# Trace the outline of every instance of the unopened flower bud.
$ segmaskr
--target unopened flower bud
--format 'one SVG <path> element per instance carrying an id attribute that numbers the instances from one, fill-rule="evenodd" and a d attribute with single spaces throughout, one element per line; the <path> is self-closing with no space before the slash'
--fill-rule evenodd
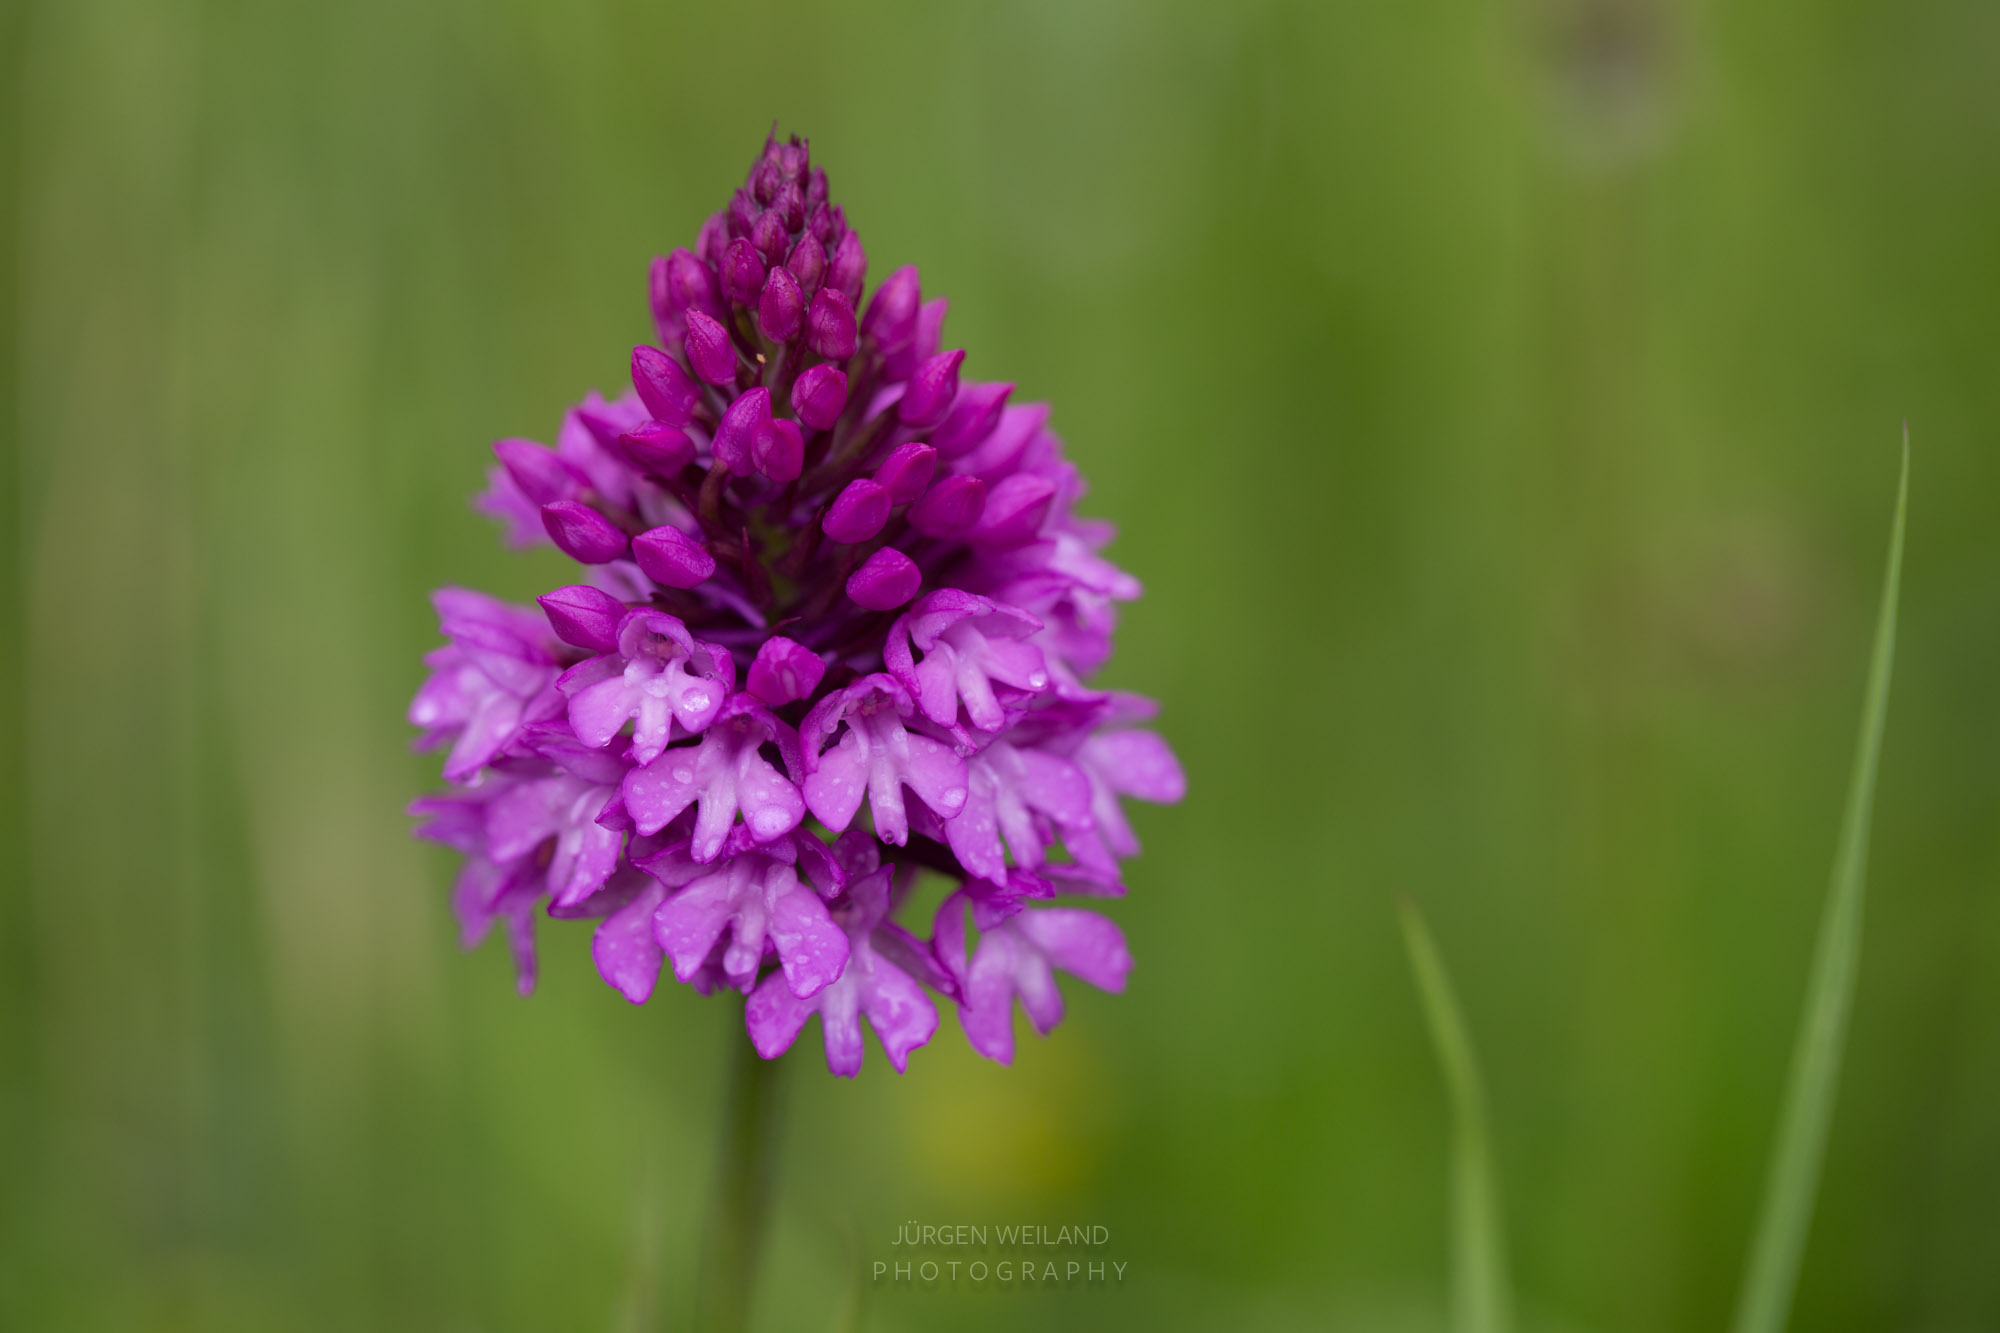
<path id="1" fill-rule="evenodd" d="M 695 374 L 706 383 L 719 386 L 732 384 L 735 378 L 737 355 L 728 333 L 718 321 L 700 311 L 689 310 L 686 314 L 685 350 Z"/>
<path id="2" fill-rule="evenodd" d="M 767 211 L 756 220 L 748 238 L 768 264 L 780 263 L 790 247 L 790 237 L 782 218 L 775 209 Z"/>
<path id="3" fill-rule="evenodd" d="M 752 467 L 752 452 L 761 436 L 767 432 L 772 422 L 770 392 L 759 385 L 739 395 L 725 412 L 715 432 L 712 445 L 714 457 L 735 475 L 747 475 Z"/>
<path id="4" fill-rule="evenodd" d="M 851 305 L 859 301 L 864 284 L 867 265 L 865 250 L 857 232 L 847 231 L 837 242 L 830 260 L 825 281 L 827 285 L 842 291 L 847 297 Z"/>
<path id="5" fill-rule="evenodd" d="M 620 450 L 630 462 L 642 472 L 656 477 L 671 478 L 693 460 L 696 451 L 693 443 L 685 431 L 654 421 L 641 424 L 619 435 L 617 441 Z"/>
<path id="6" fill-rule="evenodd" d="M 797 334 L 803 322 L 805 307 L 799 284 L 783 266 L 770 269 L 757 306 L 757 322 L 759 330 L 774 343 L 789 343 Z"/>
<path id="7" fill-rule="evenodd" d="M 726 218 L 727 235 L 732 239 L 748 237 L 758 217 L 762 210 L 748 190 L 739 189 L 732 197 L 727 209 Z"/>
<path id="8" fill-rule="evenodd" d="M 1013 385 L 1008 383 L 981 383 L 963 387 L 945 419 L 931 434 L 931 441 L 942 456 L 953 457 L 968 452 L 986 440 L 996 428 Z"/>
<path id="9" fill-rule="evenodd" d="M 893 547 L 885 547 L 876 551 L 847 579 L 846 590 L 849 598 L 866 609 L 880 611 L 892 610 L 910 601 L 921 588 L 922 578 L 920 570 L 907 555 Z"/>
<path id="10" fill-rule="evenodd" d="M 861 330 L 886 348 L 905 342 L 912 336 L 921 299 L 920 279 L 917 268 L 906 265 L 893 272 L 876 292 L 869 305 Z M 840 252 L 836 250 L 834 264 L 837 269 L 840 264 Z"/>
<path id="11" fill-rule="evenodd" d="M 753 304 L 764 286 L 766 275 L 766 265 L 751 241 L 746 238 L 739 238 L 730 242 L 721 267 L 723 296 L 732 303 Z"/>
<path id="12" fill-rule="evenodd" d="M 803 295 L 809 299 L 817 290 L 825 274 L 826 266 L 826 253 L 820 241 L 808 231 L 793 248 L 784 265 L 797 281 Z"/>
<path id="13" fill-rule="evenodd" d="M 554 633 L 564 642 L 599 653 L 616 651 L 618 626 L 629 608 L 611 594 L 589 585 L 575 585 L 558 588 L 537 598 Z"/>
<path id="14" fill-rule="evenodd" d="M 887 492 L 892 506 L 907 505 L 921 495 L 930 484 L 934 474 L 937 454 L 930 445 L 918 441 L 896 446 L 876 469 L 874 478 Z"/>
<path id="15" fill-rule="evenodd" d="M 796 232 L 804 226 L 807 214 L 806 203 L 804 193 L 796 183 L 786 182 L 780 186 L 768 210 L 780 219 L 787 232 Z"/>
<path id="16" fill-rule="evenodd" d="M 695 587 L 713 575 L 716 568 L 715 560 L 701 543 L 671 525 L 653 528 L 632 541 L 634 559 L 647 577 L 662 585 L 682 589 Z"/>
<path id="17" fill-rule="evenodd" d="M 823 532 L 834 541 L 849 544 L 858 544 L 876 536 L 885 525 L 890 515 L 891 502 L 888 490 L 873 479 L 861 478 L 850 482 L 830 506 L 822 523 Z"/>
<path id="18" fill-rule="evenodd" d="M 710 216 L 704 223 L 698 235 L 694 253 L 702 263 L 712 268 L 719 268 L 730 237 L 728 229 L 726 212 L 720 212 Z"/>
<path id="19" fill-rule="evenodd" d="M 793 408 L 802 424 L 812 429 L 829 430 L 838 420 L 846 404 L 848 389 L 847 377 L 839 367 L 828 363 L 811 367 L 800 375 L 794 384 L 791 393 Z"/>
<path id="20" fill-rule="evenodd" d="M 634 388 L 647 412 L 654 420 L 669 426 L 685 426 L 700 398 L 700 390 L 675 359 L 659 349 L 648 345 L 640 345 L 633 348 L 631 360 L 631 378 Z"/>
<path id="21" fill-rule="evenodd" d="M 986 485 L 979 477 L 960 475 L 945 478 L 930 489 L 911 506 L 908 517 L 911 526 L 929 536 L 941 538 L 963 534 L 978 522 L 987 503 Z"/>
<path id="22" fill-rule="evenodd" d="M 829 286 L 821 289 L 813 299 L 808 318 L 808 344 L 813 352 L 832 361 L 844 361 L 853 355 L 857 346 L 855 321 L 851 303 L 846 294 L 837 288 Z"/>
<path id="23" fill-rule="evenodd" d="M 771 480 L 779 483 L 793 481 L 801 474 L 803 465 L 803 438 L 798 424 L 787 418 L 773 418 L 752 445 L 752 460 L 757 470 Z"/>
<path id="24" fill-rule="evenodd" d="M 542 505 L 541 514 L 545 530 L 556 546 L 573 559 L 586 564 L 604 564 L 623 556 L 628 548 L 626 535 L 595 509 L 575 500 L 560 500 Z"/>
<path id="25" fill-rule="evenodd" d="M 977 545 L 1018 545 L 1034 540 L 1056 495 L 1056 485 L 1047 478 L 1022 471 L 1011 475 L 996 483 L 987 499 L 978 521 L 967 534 L 967 540 Z"/>
<path id="26" fill-rule="evenodd" d="M 507 438 L 494 441 L 493 451 L 518 489 L 533 503 L 541 505 L 572 497 L 579 487 L 578 478 L 558 454 L 534 441 L 516 438 Z"/>
<path id="27" fill-rule="evenodd" d="M 898 419 L 907 425 L 922 428 L 937 424 L 945 417 L 958 393 L 960 368 L 965 356 L 964 350 L 955 350 L 927 358 L 910 377 L 898 406 Z"/>

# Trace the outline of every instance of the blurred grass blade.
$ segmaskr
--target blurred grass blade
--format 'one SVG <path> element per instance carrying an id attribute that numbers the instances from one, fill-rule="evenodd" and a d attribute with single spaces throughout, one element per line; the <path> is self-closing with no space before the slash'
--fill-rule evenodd
<path id="1" fill-rule="evenodd" d="M 1451 1200 L 1452 1329 L 1457 1333 L 1509 1333 L 1512 1323 L 1497 1179 L 1492 1162 L 1483 1091 L 1470 1039 L 1452 986 L 1431 935 L 1415 906 L 1406 900 L 1399 904 L 1402 924 L 1413 972 L 1451 1101 L 1454 1125 Z"/>
<path id="2" fill-rule="evenodd" d="M 1905 524 L 1909 463 L 1908 431 L 1905 425 L 1899 490 L 1854 766 L 1778 1132 L 1759 1221 L 1736 1312 L 1733 1333 L 1780 1333 L 1786 1324 L 1816 1191 L 1837 1085 L 1859 951 L 1869 834 L 1876 774 L 1892 668 Z"/>

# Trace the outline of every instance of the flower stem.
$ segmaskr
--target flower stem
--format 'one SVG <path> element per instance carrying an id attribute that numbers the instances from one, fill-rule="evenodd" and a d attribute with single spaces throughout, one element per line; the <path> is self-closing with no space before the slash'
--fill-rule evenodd
<path id="1" fill-rule="evenodd" d="M 717 1182 L 705 1242 L 705 1256 L 697 1287 L 697 1328 L 704 1333 L 742 1333 L 747 1327 L 758 1254 L 777 1165 L 780 1116 L 779 1061 L 759 1058 L 738 1024 L 732 1024 L 727 1041 L 728 1067 L 718 1134 Z"/>

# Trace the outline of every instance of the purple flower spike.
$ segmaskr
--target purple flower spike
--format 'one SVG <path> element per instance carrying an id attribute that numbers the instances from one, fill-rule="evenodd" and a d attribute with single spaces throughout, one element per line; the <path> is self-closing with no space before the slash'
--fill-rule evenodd
<path id="1" fill-rule="evenodd" d="M 712 448 L 716 461 L 726 466 L 734 476 L 747 476 L 753 469 L 753 453 L 759 439 L 769 432 L 772 422 L 771 397 L 768 388 L 757 386 L 738 396 L 726 411 L 715 433 Z"/>
<path id="2" fill-rule="evenodd" d="M 627 460 L 642 473 L 653 477 L 670 478 L 678 474 L 695 456 L 695 446 L 686 433 L 674 427 L 654 421 L 644 423 L 618 436 L 618 445 Z"/>
<path id="3" fill-rule="evenodd" d="M 816 691 L 825 671 L 825 661 L 796 642 L 783 636 L 773 636 L 760 647 L 747 676 L 746 690 L 767 706 L 774 708 L 809 697 Z"/>
<path id="4" fill-rule="evenodd" d="M 668 426 L 676 427 L 686 425 L 701 396 L 699 387 L 673 358 L 657 348 L 642 344 L 634 347 L 631 360 L 631 377 L 634 388 L 647 412 L 654 420 Z"/>
<path id="5" fill-rule="evenodd" d="M 915 563 L 907 555 L 892 547 L 885 547 L 873 553 L 847 581 L 846 590 L 851 601 L 869 610 L 886 611 L 902 606 L 916 596 L 921 587 L 922 575 Z"/>
<path id="6" fill-rule="evenodd" d="M 859 1073 L 865 1055 L 861 1019 L 865 1016 L 898 1074 L 906 1071 L 909 1052 L 927 1043 L 937 1028 L 936 1010 L 920 982 L 892 960 L 906 955 L 915 942 L 891 922 L 885 922 L 890 900 L 890 871 L 884 867 L 852 885 L 847 904 L 833 914 L 848 942 L 848 961 L 838 980 L 809 998 L 799 996 L 779 973 L 765 980 L 746 1005 L 746 1026 L 759 1055 L 769 1060 L 788 1050 L 813 1013 L 820 1014 L 828 1066 L 833 1073 L 851 1078 Z"/>
<path id="7" fill-rule="evenodd" d="M 758 302 L 757 319 L 759 330 L 774 343 L 789 343 L 798 333 L 803 321 L 805 307 L 800 285 L 783 266 L 771 268 Z"/>
<path id="8" fill-rule="evenodd" d="M 543 505 L 541 512 L 545 529 L 556 546 L 573 559 L 586 564 L 604 564 L 621 557 L 627 552 L 626 535 L 595 509 L 574 500 L 561 500 Z"/>
<path id="9" fill-rule="evenodd" d="M 656 833 L 690 806 L 699 804 L 690 848 L 695 861 L 706 863 L 718 857 L 739 810 L 753 840 L 764 843 L 796 828 L 807 809 L 797 788 L 759 753 L 761 745 L 776 742 L 781 750 L 793 744 L 781 723 L 747 695 L 738 694 L 725 705 L 721 717 L 704 732 L 698 747 L 674 747 L 626 776 L 622 793 L 625 806 L 642 834 Z"/>
<path id="10" fill-rule="evenodd" d="M 944 419 L 958 394 L 960 366 L 966 356 L 962 349 L 926 358 L 915 370 L 898 405 L 898 418 L 907 425 L 922 428 L 937 424 Z M 937 444 L 941 452 L 950 452 Z"/>
<path id="11" fill-rule="evenodd" d="M 808 315 L 807 343 L 813 352 L 832 361 L 843 361 L 854 355 L 857 344 L 855 320 L 851 302 L 844 292 L 834 287 L 825 287 L 814 296 Z"/>
<path id="12" fill-rule="evenodd" d="M 1104 556 L 1112 528 L 1073 512 L 1086 487 L 1038 403 L 1013 403 L 1011 385 L 962 380 L 965 352 L 940 348 L 948 300 L 924 296 L 916 269 L 897 269 L 863 306 L 867 256 L 803 139 L 771 136 L 727 205 L 647 273 L 646 296 L 660 339 L 631 352 L 632 391 L 609 401 L 592 392 L 564 415 L 554 448 L 503 439 L 476 507 L 503 520 L 512 545 L 553 544 L 589 568 L 525 607 L 450 588 L 435 594 L 442 638 L 409 713 L 422 748 L 443 751 L 447 791 L 412 804 L 419 832 L 465 858 L 451 897 L 468 945 L 500 926 L 524 992 L 534 984 L 536 917 L 596 920 L 590 951 L 601 977 L 629 1001 L 646 1002 L 663 980 L 746 993 L 748 1038 L 765 1058 L 783 1052 L 819 1014 L 831 1070 L 856 1074 L 871 1024 L 898 1071 L 938 1028 L 937 996 L 951 1000 L 975 1049 L 1008 1061 L 1015 997 L 1044 1032 L 1062 1015 L 1058 969 L 1116 991 L 1131 963 L 1116 925 L 1053 900 L 1122 896 L 1138 841 L 1125 802 L 1181 800 L 1186 781 L 1145 700 L 1092 687 L 1112 648 L 1119 604 L 1139 596 L 1139 583 Z M 927 939 L 889 919 L 925 873 L 956 882 Z"/>
<path id="13" fill-rule="evenodd" d="M 632 544 L 634 558 L 640 569 L 647 577 L 667 587 L 683 589 L 696 587 L 713 576 L 716 569 L 715 559 L 700 542 L 670 525 L 664 525 L 640 535 Z"/>
<path id="14" fill-rule="evenodd" d="M 876 481 L 864 478 L 850 482 L 832 504 L 822 524 L 824 533 L 835 542 L 857 544 L 875 537 L 887 523 L 891 509 L 890 492 Z"/>
<path id="15" fill-rule="evenodd" d="M 849 231 L 840 240 L 830 260 L 826 280 L 828 286 L 842 292 L 848 299 L 850 308 L 859 301 L 865 279 L 867 263 L 865 251 L 857 233 Z"/>
<path id="16" fill-rule="evenodd" d="M 930 489 L 910 508 L 910 525 L 928 536 L 946 538 L 967 532 L 979 521 L 987 504 L 987 486 L 978 476 L 949 476 Z"/>
<path id="17" fill-rule="evenodd" d="M 792 389 L 792 402 L 800 422 L 810 428 L 820 430 L 830 429 L 836 424 L 847 402 L 848 382 L 845 373 L 834 365 L 822 364 L 810 368 L 799 376 Z"/>
<path id="18" fill-rule="evenodd" d="M 707 384 L 725 386 L 734 383 L 737 357 L 728 333 L 719 322 L 701 311 L 689 310 L 686 314 L 685 348 L 690 362 L 697 376 Z"/>
<path id="19" fill-rule="evenodd" d="M 756 438 L 752 447 L 752 461 L 758 471 L 771 480 L 780 483 L 792 481 L 801 475 L 803 464 L 803 438 L 798 424 L 787 418 L 774 418 Z"/>
<path id="20" fill-rule="evenodd" d="M 875 479 L 888 492 L 892 506 L 904 506 L 917 498 L 930 484 L 936 467 L 936 451 L 927 443 L 914 442 L 896 446 L 875 471 Z"/>
<path id="21" fill-rule="evenodd" d="M 563 642 L 599 653 L 611 652 L 616 648 L 618 628 L 628 609 L 624 603 L 600 589 L 583 584 L 556 589 L 537 598 L 552 629 Z"/>
<path id="22" fill-rule="evenodd" d="M 738 238 L 730 243 L 721 266 L 721 288 L 725 299 L 733 303 L 752 304 L 757 300 L 766 280 L 766 265 L 751 242 L 745 238 Z"/>
<path id="23" fill-rule="evenodd" d="M 970 960 L 966 956 L 964 921 L 965 901 L 955 894 L 942 905 L 934 930 L 935 947 L 942 963 L 959 983 L 961 1023 L 974 1049 L 1001 1064 L 1010 1064 L 1014 1053 L 1012 1012 L 1017 994 L 1037 1031 L 1045 1035 L 1062 1019 L 1065 1005 L 1053 975 L 1058 967 L 1112 994 L 1122 991 L 1131 966 L 1129 950 L 1116 924 L 1094 913 L 1074 908 L 1028 908 L 984 931 Z"/>

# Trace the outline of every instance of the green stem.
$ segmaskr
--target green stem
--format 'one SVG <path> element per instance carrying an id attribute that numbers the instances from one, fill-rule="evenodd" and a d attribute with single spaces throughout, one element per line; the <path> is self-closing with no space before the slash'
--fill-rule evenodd
<path id="1" fill-rule="evenodd" d="M 729 1065 L 718 1137 L 718 1176 L 705 1244 L 706 1254 L 697 1287 L 698 1305 L 696 1327 L 706 1333 L 742 1333 L 747 1328 L 758 1255 L 776 1171 L 780 1120 L 779 1062 L 763 1060 L 755 1052 L 739 1024 L 732 1024 L 728 1037 Z"/>

